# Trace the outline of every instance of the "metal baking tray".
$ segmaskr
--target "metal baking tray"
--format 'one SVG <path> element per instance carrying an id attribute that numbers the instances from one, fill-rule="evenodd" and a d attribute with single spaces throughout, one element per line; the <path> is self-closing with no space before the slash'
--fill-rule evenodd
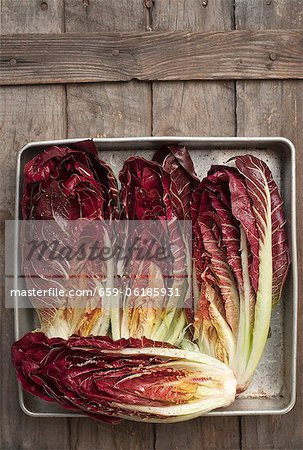
<path id="1" fill-rule="evenodd" d="M 288 139 L 277 137 L 270 138 L 214 137 L 137 137 L 133 138 L 114 138 L 94 139 L 101 158 L 109 163 L 117 176 L 124 160 L 131 155 L 140 155 L 150 159 L 157 148 L 165 144 L 176 143 L 185 145 L 189 150 L 199 177 L 205 176 L 211 164 L 223 164 L 233 155 L 250 153 L 265 160 L 272 171 L 283 197 L 292 257 L 292 263 L 280 306 L 274 310 L 271 323 L 271 336 L 268 340 L 264 354 L 251 385 L 247 391 L 239 396 L 233 404 L 227 408 L 210 412 L 207 416 L 225 416 L 279 414 L 287 413 L 295 405 L 296 379 L 296 345 L 297 323 L 297 274 L 296 241 L 295 170 L 295 148 Z M 20 218 L 20 201 L 22 197 L 23 181 L 23 170 L 25 163 L 48 146 L 62 144 L 67 145 L 84 139 L 78 139 L 29 143 L 20 150 L 17 161 L 16 219 Z M 83 417 L 82 415 L 69 412 L 58 406 L 38 399 L 24 392 L 19 385 L 19 400 L 22 410 L 28 415 L 38 417 Z M 32 309 L 18 308 L 18 298 L 16 298 L 14 311 L 15 315 L 15 336 L 16 340 L 37 326 L 36 312 Z M 18 254 L 18 243 L 14 245 L 15 273 L 15 289 L 22 288 L 17 280 Z"/>

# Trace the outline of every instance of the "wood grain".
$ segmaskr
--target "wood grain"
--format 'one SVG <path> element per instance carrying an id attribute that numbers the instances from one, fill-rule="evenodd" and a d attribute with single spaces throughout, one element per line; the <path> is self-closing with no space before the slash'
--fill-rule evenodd
<path id="1" fill-rule="evenodd" d="M 184 135 L 217 136 L 222 135 L 233 136 L 235 132 L 235 122 L 234 83 L 229 81 L 219 82 L 206 81 L 176 82 L 165 81 L 153 83 L 153 134 L 158 135 Z M 232 0 L 217 0 L 208 3 L 206 8 L 200 0 L 170 0 L 167 5 L 167 0 L 158 0 L 153 10 L 153 29 L 157 32 L 173 31 L 184 32 L 209 32 L 221 30 L 231 30 L 233 26 L 233 9 Z"/>
<path id="2" fill-rule="evenodd" d="M 113 84 L 108 83 L 80 85 L 68 85 L 67 90 L 68 100 L 67 104 L 68 118 L 68 137 L 76 137 L 83 136 L 96 137 L 145 136 L 151 134 L 151 92 L 150 87 L 144 83 L 135 82 L 125 83 L 118 82 Z"/>
<path id="3" fill-rule="evenodd" d="M 134 81 L 127 83 L 123 82 L 111 83 L 107 82 L 90 84 L 71 84 L 66 86 L 68 129 L 68 137 L 88 136 L 93 137 L 114 137 L 136 135 L 151 135 L 151 89 L 149 83 Z M 65 14 L 66 32 L 95 32 L 99 31 L 114 32 L 144 31 L 146 27 L 146 11 L 141 0 L 122 0 L 110 2 L 103 0 L 84 2 L 76 0 L 65 0 Z M 83 418 L 79 419 L 74 418 L 70 421 L 71 449 L 76 450 L 96 449 L 113 450 L 152 450 L 154 446 L 154 425 L 131 422 L 126 421 L 114 427 Z"/>
<path id="4" fill-rule="evenodd" d="M 297 168 L 297 196 L 298 238 L 299 308 L 298 331 L 298 344 L 297 401 L 293 410 L 285 416 L 277 417 L 248 417 L 242 418 L 242 448 L 247 450 L 262 449 L 301 450 L 303 445 L 303 311 L 300 296 L 302 289 L 303 256 L 302 251 L 303 247 L 302 232 L 303 202 L 302 194 L 303 186 L 302 182 L 303 162 L 303 138 L 302 134 L 303 116 L 303 99 L 302 95 L 303 85 L 302 81 L 238 81 L 237 86 L 237 126 L 239 135 L 272 136 L 284 136 L 289 138 L 295 143 L 297 154 L 296 158 Z M 236 24 L 239 29 L 249 29 L 258 30 L 270 27 L 278 29 L 292 27 L 303 28 L 303 0 L 292 2 L 285 1 L 273 2 L 266 2 L 259 0 L 248 2 L 236 0 Z"/>
<path id="5" fill-rule="evenodd" d="M 238 81 L 236 97 L 233 82 L 191 81 L 164 81 L 151 84 L 134 80 L 129 83 L 69 84 L 65 92 L 63 86 L 24 86 L 0 88 L 0 133 L 1 141 L 0 164 L 2 168 L 0 182 L 0 256 L 3 262 L 3 220 L 10 218 L 13 210 L 15 152 L 29 140 L 37 140 L 84 135 L 111 136 L 158 134 L 233 135 L 238 127 L 237 135 L 284 135 L 293 140 L 297 148 L 299 231 L 303 225 L 302 197 L 303 145 L 302 129 L 303 113 L 302 81 Z M 159 425 L 155 427 L 145 424 L 125 423 L 115 428 L 97 424 L 87 419 L 45 419 L 29 418 L 19 409 L 15 377 L 7 358 L 13 337 L 13 312 L 2 308 L 0 324 L 2 361 L 0 365 L 1 375 L 1 415 L 0 450 L 28 449 L 32 450 L 137 449 L 249 449 L 293 450 L 302 448 L 303 436 L 303 312 L 300 305 L 298 393 L 297 405 L 291 413 L 282 417 L 246 417 L 241 419 L 242 431 L 237 418 L 203 418 L 180 425 Z M 147 10 L 142 0 L 121 0 L 117 1 L 93 0 L 0 0 L 1 33 L 58 33 L 64 31 L 81 33 L 98 32 L 142 32 L 149 29 L 159 32 L 178 31 L 183 33 L 232 30 L 234 17 L 239 30 L 255 30 L 275 28 L 302 28 L 303 12 L 303 0 L 286 1 L 242 0 L 155 0 L 153 9 Z M 264 76 L 271 77 L 281 60 L 280 51 L 287 47 L 284 40 L 275 41 L 280 49 L 269 52 L 277 54 L 268 61 L 267 40 L 259 64 L 271 64 L 270 68 L 263 66 Z M 9 52 L 0 63 L 0 75 L 8 85 L 18 63 L 7 68 Z M 286 51 L 287 58 L 301 62 L 302 44 L 297 41 L 298 46 Z M 302 237 L 299 233 L 299 274 L 303 271 Z M 254 62 L 257 55 L 252 52 L 244 70 L 256 70 L 249 61 Z M 221 55 L 222 59 L 239 72 L 239 61 L 227 60 Z M 154 74 L 158 71 L 165 75 L 164 62 L 160 60 L 160 68 L 152 68 Z M 21 83 L 29 84 L 29 80 L 18 75 Z M 247 43 L 247 49 L 255 48 L 255 41 Z M 120 54 L 109 56 L 115 63 Z M 171 58 L 176 49 L 170 49 L 167 55 Z M 138 62 L 134 60 L 134 70 L 138 71 Z M 210 68 L 219 63 L 209 61 Z M 285 36 L 285 31 L 278 31 L 278 35 Z M 211 47 L 207 54 L 215 55 Z M 81 42 L 82 57 L 85 49 Z M 301 278 L 299 292 L 303 288 Z"/>
<path id="6" fill-rule="evenodd" d="M 233 136 L 235 132 L 234 82 L 193 81 L 187 82 L 177 81 L 153 82 L 153 135 L 194 135 L 198 136 L 221 135 Z M 222 449 L 236 450 L 240 448 L 240 426 L 238 418 L 203 417 L 192 421 L 180 424 L 156 425 L 155 450 L 187 449 L 196 450 L 209 449 L 213 450 Z M 220 0 L 210 2 L 205 8 L 200 0 L 156 0 L 152 13 L 152 26 L 153 30 L 162 32 L 173 31 L 193 32 L 232 29 L 232 1 Z"/>
<path id="7" fill-rule="evenodd" d="M 134 81 L 130 82 L 93 84 L 85 85 L 81 84 L 67 85 L 68 137 L 90 136 L 95 137 L 112 137 L 144 135 L 151 135 L 151 88 L 149 83 Z M 65 0 L 65 11 L 66 31 L 71 32 L 96 32 L 101 30 L 107 32 L 114 31 L 125 32 L 145 30 L 146 26 L 146 11 L 141 0 L 112 2 L 101 0 L 97 2 L 91 2 L 86 6 L 77 0 Z"/>
<path id="8" fill-rule="evenodd" d="M 15 180 L 16 152 L 30 140 L 40 140 L 58 138 L 64 138 L 66 130 L 65 115 L 65 95 L 63 86 L 22 86 L 18 87 L 0 87 L 0 138 L 1 142 L 0 161 L 1 170 L 0 185 L 0 240 L 1 266 L 4 257 L 3 253 L 4 235 L 4 220 L 13 218 L 15 196 Z M 69 447 L 69 432 L 67 419 L 44 419 L 28 417 L 21 411 L 18 400 L 17 383 L 13 367 L 10 361 L 10 346 L 14 339 L 13 310 L 4 308 L 4 292 L 1 280 L 1 293 L 2 301 L 0 325 L 1 339 L 1 360 L 0 364 L 1 394 L 0 446 L 1 450 L 36 450 L 40 449 L 57 450 Z M 1 0 L 1 32 L 6 33 L 12 30 L 17 33 L 37 32 L 58 32 L 63 31 L 63 4 L 61 0 L 53 0 L 46 11 L 41 10 L 41 2 L 34 0 Z"/>
<path id="9" fill-rule="evenodd" d="M 19 84 L 90 82 L 144 80 L 197 80 L 232 79 L 303 79 L 303 54 L 302 50 L 303 30 L 284 30 L 244 31 L 227 32 L 202 32 L 102 33 L 12 35 L 3 35 L 1 41 L 1 61 L 0 84 L 6 85 Z"/>

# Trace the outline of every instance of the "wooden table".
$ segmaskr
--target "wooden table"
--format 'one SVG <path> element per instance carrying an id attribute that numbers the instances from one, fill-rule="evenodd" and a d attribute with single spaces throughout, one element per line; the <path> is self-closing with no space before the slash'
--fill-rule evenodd
<path id="1" fill-rule="evenodd" d="M 222 35 L 217 52 L 208 51 L 209 72 L 199 72 L 199 65 L 192 71 L 183 63 L 179 61 L 175 77 L 187 81 L 147 81 L 169 79 L 167 73 L 154 71 L 147 55 L 136 56 L 136 66 L 117 72 L 116 80 L 137 78 L 141 80 L 104 82 L 104 66 L 94 72 L 94 77 L 103 81 L 98 83 L 63 84 L 65 75 L 69 82 L 78 80 L 74 69 L 74 77 L 68 78 L 68 71 L 49 84 L 51 80 L 47 70 L 35 69 L 37 61 L 27 65 L 32 73 L 23 76 L 18 57 L 11 56 L 0 62 L 0 84 L 6 85 L 0 88 L 0 168 L 0 210 L 2 222 L 13 216 L 15 185 L 15 153 L 28 141 L 79 137 L 173 135 L 222 136 L 285 136 L 293 141 L 297 149 L 298 187 L 297 203 L 299 220 L 302 216 L 302 200 L 303 88 L 301 60 L 302 40 L 300 33 L 281 32 L 284 56 L 279 53 L 279 33 L 262 32 L 269 29 L 277 30 L 303 27 L 303 0 L 157 0 L 153 1 L 133 0 L 0 0 L 1 22 L 4 43 L 7 34 L 43 33 L 134 32 L 210 32 L 238 30 L 238 46 L 222 46 L 226 38 Z M 277 449 L 290 450 L 303 448 L 303 407 L 302 398 L 303 344 L 303 312 L 301 306 L 299 317 L 299 345 L 298 394 L 296 407 L 286 416 L 270 417 L 201 418 L 181 425 L 152 425 L 127 422 L 115 427 L 99 425 L 88 419 L 40 419 L 27 417 L 19 408 L 17 397 L 17 386 L 9 355 L 13 334 L 13 312 L 2 307 L 1 322 L 1 450 L 29 449 L 33 450 L 52 449 L 128 449 L 133 450 L 164 449 Z M 302 270 L 302 232 L 298 234 L 300 277 Z M 229 57 L 227 70 L 221 67 L 225 51 Z M 3 226 L 1 230 L 1 266 L 3 270 Z M 177 35 L 184 39 L 193 44 L 195 37 Z M 155 75 L 146 75 L 146 64 Z M 115 47 L 111 50 L 113 57 L 119 57 Z M 58 46 L 59 61 L 64 47 Z M 80 68 L 85 79 L 85 66 Z M 253 30 L 259 33 L 246 33 L 245 30 Z M 222 58 L 216 68 L 216 58 Z M 48 58 L 49 50 L 41 58 Z M 262 54 L 263 43 L 267 53 Z M 77 61 L 81 64 L 81 54 Z"/>

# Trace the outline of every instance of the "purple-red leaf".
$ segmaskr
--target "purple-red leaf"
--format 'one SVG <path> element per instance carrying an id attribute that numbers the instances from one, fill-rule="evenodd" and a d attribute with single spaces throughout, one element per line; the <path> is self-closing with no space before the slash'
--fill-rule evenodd
<path id="1" fill-rule="evenodd" d="M 193 163 L 189 153 L 185 146 L 170 146 L 159 149 L 154 155 L 153 160 L 158 162 L 162 166 L 164 170 L 170 174 L 171 182 L 171 196 L 177 196 L 181 201 L 182 207 L 177 210 L 178 219 L 191 220 L 190 205 L 192 197 L 192 193 L 199 183 L 199 179 L 195 172 Z"/>
<path id="2" fill-rule="evenodd" d="M 221 363 L 204 356 L 193 353 L 187 358 L 187 353 L 164 343 L 158 343 L 145 339 L 122 339 L 115 341 L 108 337 L 86 337 L 72 336 L 67 340 L 57 338 L 49 339 L 42 333 L 29 333 L 12 345 L 12 358 L 19 382 L 26 391 L 47 401 L 58 403 L 66 409 L 82 412 L 96 419 L 115 424 L 123 418 L 145 421 L 168 421 L 185 420 L 200 415 L 210 409 L 230 404 L 234 399 L 236 382 L 231 370 Z M 208 388 L 200 394 L 199 386 Z M 212 400 L 212 391 L 215 401 Z"/>
<path id="3" fill-rule="evenodd" d="M 257 217 L 260 215 L 262 219 L 262 209 L 265 201 L 264 186 L 267 185 L 269 190 L 271 202 L 272 241 L 273 274 L 272 291 L 272 299 L 274 306 L 279 302 L 284 284 L 286 279 L 290 262 L 289 248 L 287 242 L 287 235 L 285 227 L 286 222 L 283 211 L 283 202 L 279 193 L 278 188 L 267 165 L 259 159 L 251 155 L 247 155 L 235 158 L 235 162 L 238 169 L 245 178 L 245 182 L 250 196 L 252 198 L 254 210 Z M 260 221 L 260 234 L 264 233 L 264 220 Z"/>
<path id="4" fill-rule="evenodd" d="M 89 140 L 73 144 L 69 147 L 56 146 L 45 149 L 25 165 L 24 172 L 24 188 L 22 204 L 23 219 L 51 220 L 57 217 L 62 217 L 68 220 L 76 220 L 80 218 L 108 220 L 117 216 L 117 203 L 118 197 L 116 181 L 112 171 L 108 165 L 98 159 L 96 147 L 93 142 Z"/>

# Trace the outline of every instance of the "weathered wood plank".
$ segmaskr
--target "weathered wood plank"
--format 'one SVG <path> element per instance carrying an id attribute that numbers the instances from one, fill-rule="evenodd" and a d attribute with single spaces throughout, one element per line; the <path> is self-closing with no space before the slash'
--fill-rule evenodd
<path id="1" fill-rule="evenodd" d="M 0 135 L 1 143 L 0 160 L 1 172 L 0 183 L 1 251 L 1 267 L 4 256 L 3 251 L 4 237 L 2 220 L 12 218 L 15 198 L 15 178 L 16 152 L 30 140 L 38 140 L 58 138 L 64 138 L 66 130 L 65 115 L 65 101 L 64 88 L 60 86 L 22 86 L 18 87 L 0 87 Z M 13 310 L 4 308 L 4 296 L 3 287 L 1 281 L 1 291 L 2 301 L 0 325 L 1 339 L 1 359 L 0 363 L 1 379 L 1 393 L 0 448 L 4 450 L 27 449 L 44 449 L 53 450 L 70 448 L 69 440 L 68 419 L 40 419 L 26 416 L 19 407 L 17 395 L 17 383 L 14 371 L 10 361 L 10 347 L 14 337 Z M 48 10 L 41 6 L 42 1 L 24 0 L 1 0 L 1 33 L 7 33 L 13 30 L 17 33 L 40 32 L 63 32 L 63 2 L 59 0 L 53 0 L 48 3 Z"/>
<path id="2" fill-rule="evenodd" d="M 233 21 L 234 17 L 233 6 L 233 0 L 214 0 L 210 1 L 192 0 L 187 0 L 185 3 L 184 0 L 155 0 L 152 12 L 152 27 L 153 31 L 177 31 L 194 32 L 219 31 L 223 32 L 233 29 Z"/>
<path id="3" fill-rule="evenodd" d="M 303 99 L 302 95 L 303 85 L 302 81 L 264 81 L 260 82 L 250 81 L 245 82 L 239 81 L 237 85 L 237 123 L 239 135 L 272 136 L 284 136 L 289 138 L 294 142 L 297 152 L 297 192 L 298 242 L 299 274 L 303 272 L 303 242 L 301 233 L 303 212 L 302 183 L 303 159 L 303 137 L 301 132 L 303 119 Z M 303 308 L 299 300 L 298 339 L 298 368 L 297 401 L 293 410 L 285 416 L 277 417 L 248 417 L 242 418 L 242 448 L 251 450 L 258 449 L 278 449 L 289 450 L 302 449 L 303 441 L 303 381 L 302 377 L 303 365 Z M 292 27 L 303 28 L 303 0 L 298 0 L 294 2 L 282 1 L 278 2 L 258 0 L 254 2 L 247 2 L 236 0 L 236 24 L 239 29 L 250 29 L 257 30 L 267 28 L 285 28 Z M 299 292 L 303 291 L 302 278 L 300 274 Z"/>
<path id="4" fill-rule="evenodd" d="M 158 82 L 154 84 L 153 91 L 154 95 L 153 122 L 153 135 L 212 136 L 233 136 L 235 131 L 234 112 L 234 93 L 233 82 L 192 82 L 182 82 L 182 85 L 178 86 L 179 82 Z"/>
<path id="5" fill-rule="evenodd" d="M 233 136 L 235 132 L 235 120 L 234 83 L 229 81 L 220 83 L 208 81 L 182 82 L 171 82 L 158 82 L 153 84 L 153 134 L 158 135 L 207 135 L 211 136 L 228 135 Z M 182 32 L 200 32 L 224 30 L 231 30 L 233 26 L 233 0 L 217 0 L 207 3 L 205 7 L 200 0 L 170 0 L 167 5 L 167 0 L 158 0 L 153 10 L 153 30 L 157 32 L 173 31 Z"/>
<path id="6" fill-rule="evenodd" d="M 149 83 L 133 81 L 127 83 L 108 83 L 83 85 L 79 84 L 67 86 L 68 137 L 88 136 L 97 137 L 111 137 L 145 135 L 151 135 L 151 89 Z M 65 0 L 66 31 L 76 33 L 88 31 L 93 32 L 100 30 L 106 32 L 114 31 L 121 32 L 139 31 L 146 29 L 146 10 L 141 0 L 112 2 L 101 0 L 97 2 L 90 2 L 86 5 L 76 0 Z"/>
<path id="7" fill-rule="evenodd" d="M 226 82 L 194 81 L 188 82 L 153 82 L 153 135 L 222 135 L 233 136 L 235 132 L 235 125 L 234 82 Z M 225 449 L 236 450 L 240 448 L 239 418 L 216 418 L 205 417 L 180 424 L 156 425 L 155 450 L 184 449 L 199 450 L 206 449 Z M 232 29 L 232 1 L 218 0 L 209 2 L 205 8 L 200 0 L 156 0 L 152 15 L 152 27 L 154 31 L 188 31 L 225 30 Z"/>
<path id="8" fill-rule="evenodd" d="M 72 84 L 67 86 L 67 101 L 68 137 L 90 136 L 94 137 L 137 135 L 151 135 L 151 91 L 149 83 L 133 81 L 128 83 L 118 83 Z M 103 0 L 84 2 L 76 0 L 65 0 L 65 19 L 67 32 L 94 32 L 98 31 L 117 32 L 143 31 L 146 27 L 146 12 L 142 0 L 122 0 L 110 2 Z M 154 434 L 154 426 L 150 424 L 143 424 L 132 422 L 124 422 L 114 427 L 103 424 L 98 424 L 90 419 L 70 419 L 70 426 L 71 442 L 73 450 L 99 449 L 109 450 L 153 450 Z"/>
<path id="9" fill-rule="evenodd" d="M 151 96 L 150 87 L 144 83 L 137 82 L 121 83 L 119 82 L 114 84 L 106 83 L 101 84 L 73 85 L 68 85 L 67 89 L 68 101 L 67 105 L 68 117 L 68 137 L 79 137 L 83 136 L 96 137 L 111 137 L 147 135 L 151 135 Z"/>
<path id="10" fill-rule="evenodd" d="M 303 79 L 302 30 L 284 30 L 246 31 L 226 32 L 201 32 L 103 33 L 58 34 L 50 35 L 3 35 L 1 41 L 1 61 L 0 84 L 16 84 L 59 83 L 109 81 L 150 80 L 197 80 L 232 79 Z"/>
<path id="11" fill-rule="evenodd" d="M 277 1 L 271 0 L 256 0 L 252 1 L 242 0 L 235 0 L 235 21 L 236 29 L 241 30 L 252 30 L 257 31 L 262 30 L 273 29 L 280 30 L 290 28 L 295 28 L 302 29 L 303 15 L 303 0 L 288 1 L 284 0 Z"/>

